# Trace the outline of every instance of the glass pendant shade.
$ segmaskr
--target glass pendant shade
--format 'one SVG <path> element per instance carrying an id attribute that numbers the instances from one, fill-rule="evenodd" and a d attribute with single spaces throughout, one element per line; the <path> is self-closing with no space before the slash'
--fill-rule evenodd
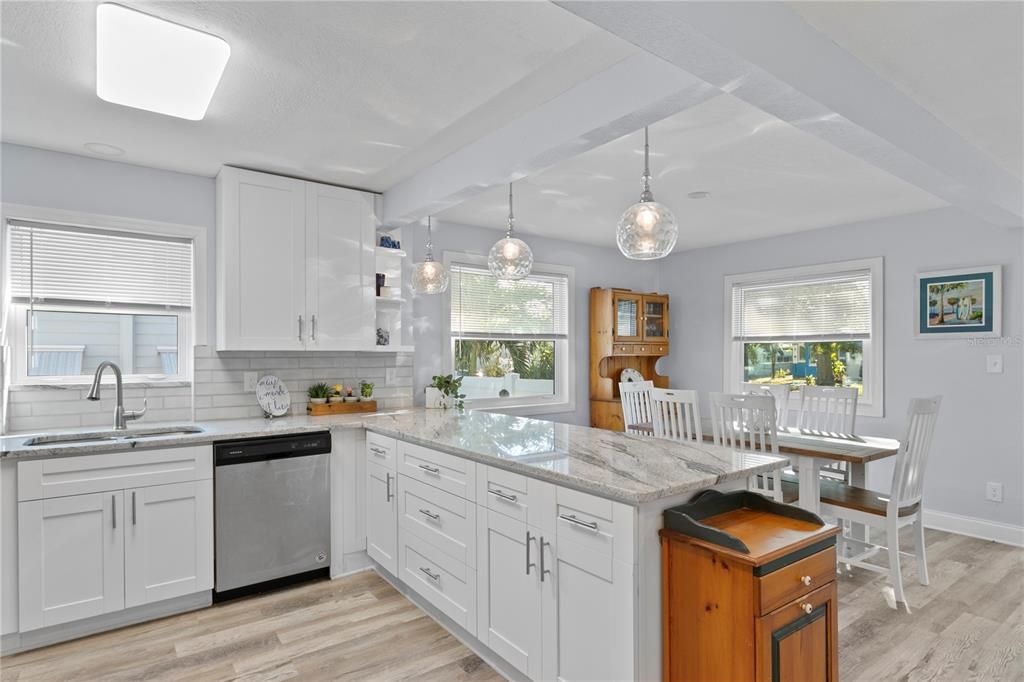
<path id="1" fill-rule="evenodd" d="M 413 265 L 411 283 L 414 292 L 418 294 L 436 294 L 445 292 L 449 287 L 450 277 L 448 269 L 445 265 L 434 260 L 432 253 L 432 230 L 431 219 L 428 217 L 428 230 L 427 251 L 424 261 Z"/>
<path id="2" fill-rule="evenodd" d="M 655 201 L 650 186 L 648 131 L 644 128 L 644 163 L 643 190 L 640 201 L 629 207 L 623 214 L 618 223 L 616 236 L 617 244 L 622 254 L 628 258 L 638 260 L 649 260 L 662 258 L 668 255 L 675 246 L 678 236 L 678 227 L 673 213 L 665 206 Z"/>
<path id="3" fill-rule="evenodd" d="M 488 267 L 493 276 L 502 280 L 517 280 L 522 279 L 529 275 L 532 270 L 533 258 L 532 250 L 525 242 L 513 236 L 514 218 L 512 208 L 512 187 L 510 183 L 509 190 L 509 208 L 508 225 L 506 236 L 497 242 L 491 247 L 488 257 Z"/>

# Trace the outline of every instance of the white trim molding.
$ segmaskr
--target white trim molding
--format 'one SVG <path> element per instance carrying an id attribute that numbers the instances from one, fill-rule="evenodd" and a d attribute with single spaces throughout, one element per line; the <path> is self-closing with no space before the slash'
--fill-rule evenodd
<path id="1" fill-rule="evenodd" d="M 928 528 L 981 539 L 1024 548 L 1024 526 L 1019 526 L 929 509 L 923 509 L 924 525 Z"/>

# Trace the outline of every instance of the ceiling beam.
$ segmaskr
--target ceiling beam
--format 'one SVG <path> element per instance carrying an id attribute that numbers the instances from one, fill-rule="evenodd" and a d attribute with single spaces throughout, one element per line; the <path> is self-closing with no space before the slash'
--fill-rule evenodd
<path id="1" fill-rule="evenodd" d="M 478 139 L 384 192 L 384 225 L 401 225 L 435 214 L 493 186 L 507 183 L 532 174 L 699 103 L 719 93 L 717 89 L 661 59 L 646 53 L 640 53 L 623 60 L 565 91 L 506 125 Z"/>
<path id="2" fill-rule="evenodd" d="M 1019 226 L 1024 222 L 1024 192 L 1020 181 L 911 98 L 802 19 L 783 2 L 601 2 L 555 0 L 561 7 L 693 75 L 930 193 L 998 225 Z"/>

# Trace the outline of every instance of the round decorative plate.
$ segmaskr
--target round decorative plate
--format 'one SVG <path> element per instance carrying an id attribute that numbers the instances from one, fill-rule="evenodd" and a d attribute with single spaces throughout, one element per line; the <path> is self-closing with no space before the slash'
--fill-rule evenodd
<path id="1" fill-rule="evenodd" d="M 644 377 L 638 370 L 631 368 L 627 368 L 622 370 L 620 382 L 630 383 L 635 382 L 640 382 L 644 381 Z"/>
<path id="2" fill-rule="evenodd" d="M 273 417 L 279 417 L 288 413 L 291 403 L 290 394 L 287 388 L 279 378 L 273 375 L 264 375 L 257 383 L 256 395 L 258 403 L 267 415 Z"/>

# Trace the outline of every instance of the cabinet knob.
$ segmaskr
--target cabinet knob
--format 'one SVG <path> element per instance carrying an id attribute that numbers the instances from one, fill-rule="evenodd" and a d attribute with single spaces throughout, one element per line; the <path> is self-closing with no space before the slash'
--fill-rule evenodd
<path id="1" fill-rule="evenodd" d="M 806 614 L 810 614 L 813 610 L 814 606 L 810 603 L 801 603 L 800 607 Z"/>
<path id="2" fill-rule="evenodd" d="M 812 578 L 811 576 L 807 576 L 805 575 L 800 578 L 801 583 L 806 586 L 810 586 L 812 583 Z"/>

